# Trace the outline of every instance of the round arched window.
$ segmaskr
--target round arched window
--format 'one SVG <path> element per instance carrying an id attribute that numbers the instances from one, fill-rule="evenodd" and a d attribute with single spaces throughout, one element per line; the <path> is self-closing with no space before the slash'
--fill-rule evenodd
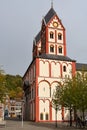
<path id="1" fill-rule="evenodd" d="M 50 47 L 50 52 L 54 52 L 54 46 L 52 44 Z"/>
<path id="2" fill-rule="evenodd" d="M 61 53 L 62 53 L 62 49 L 61 45 L 58 49 L 58 52 Z"/>
<path id="3" fill-rule="evenodd" d="M 62 40 L 62 34 L 60 33 L 58 33 L 58 40 Z"/>
<path id="4" fill-rule="evenodd" d="M 51 30 L 50 34 L 50 38 L 52 38 L 53 40 L 54 36 L 54 34 Z"/>

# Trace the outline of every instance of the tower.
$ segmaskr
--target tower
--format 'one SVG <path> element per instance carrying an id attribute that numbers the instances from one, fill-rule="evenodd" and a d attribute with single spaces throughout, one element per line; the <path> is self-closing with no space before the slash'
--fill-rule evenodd
<path id="1" fill-rule="evenodd" d="M 73 60 L 67 56 L 66 36 L 66 32 L 64 27 L 62 23 L 54 9 L 52 5 L 51 7 L 47 14 L 43 17 L 42 22 L 41 29 L 39 33 L 38 33 L 33 41 L 32 57 L 32 61 L 28 68 L 23 77 L 24 88 L 25 96 L 24 94 L 25 100 L 25 118 L 27 118 L 27 120 L 32 120 L 37 122 L 40 121 L 55 121 L 55 111 L 52 107 L 52 99 L 53 93 L 56 89 L 56 86 L 60 86 L 60 85 L 65 78 L 68 77 L 72 78 L 76 71 L 75 64 L 76 64 L 75 60 Z M 63 110 L 65 109 L 61 109 L 57 114 L 58 118 L 58 121 L 62 121 L 62 119 L 67 120 L 68 120 L 68 115 L 66 118 L 66 111 Z"/>
<path id="2" fill-rule="evenodd" d="M 45 53 L 46 54 L 51 54 L 61 56 L 66 56 L 66 42 L 65 29 L 61 21 L 54 10 L 52 6 L 51 8 L 48 12 L 45 17 L 43 17 L 42 21 L 42 25 L 41 30 L 35 38 L 34 40 L 33 47 L 33 56 L 40 55 Z"/>

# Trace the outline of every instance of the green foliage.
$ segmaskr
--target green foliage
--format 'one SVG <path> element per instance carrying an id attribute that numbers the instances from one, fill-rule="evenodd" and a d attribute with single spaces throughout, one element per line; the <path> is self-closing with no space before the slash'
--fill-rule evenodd
<path id="1" fill-rule="evenodd" d="M 53 94 L 52 103 L 52 107 L 56 109 L 60 109 L 61 103 L 60 103 L 62 95 L 62 86 L 56 86 L 56 90 Z"/>
<path id="2" fill-rule="evenodd" d="M 0 100 L 2 103 L 4 99 L 7 94 L 10 98 L 22 98 L 23 94 L 22 83 L 22 77 L 18 75 L 15 76 L 11 75 L 5 75 L 4 70 L 0 69 Z"/>
<path id="3" fill-rule="evenodd" d="M 5 88 L 6 82 L 4 72 L 1 68 L 0 71 L 0 100 L 2 103 L 3 99 L 4 95 L 5 97 L 5 92 L 7 92 L 7 89 Z"/>
<path id="4" fill-rule="evenodd" d="M 12 98 L 22 98 L 23 91 L 22 86 L 22 80 L 21 76 L 17 75 L 16 76 L 10 75 L 6 75 L 6 87 L 8 90 L 9 96 Z"/>
<path id="5" fill-rule="evenodd" d="M 77 109 L 83 112 L 83 116 L 84 118 L 84 113 L 86 109 L 87 111 L 87 74 L 83 71 L 81 72 L 76 74 L 76 76 L 71 79 L 66 79 L 66 81 L 64 83 L 63 87 L 60 87 L 60 92 L 59 89 L 57 89 L 53 97 L 53 98 L 57 100 L 57 102 L 55 103 L 54 101 L 54 104 L 57 104 L 58 102 L 58 104 L 63 106 L 66 107 L 71 108 L 69 109 L 73 108 L 71 109 L 75 108 L 77 111 Z"/>

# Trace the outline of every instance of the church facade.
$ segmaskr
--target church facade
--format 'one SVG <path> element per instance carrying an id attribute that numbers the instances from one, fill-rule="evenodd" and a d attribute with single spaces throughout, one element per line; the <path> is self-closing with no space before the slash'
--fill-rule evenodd
<path id="1" fill-rule="evenodd" d="M 48 121 L 50 122 L 55 121 L 55 110 L 52 106 L 52 98 L 53 94 L 56 89 L 56 86 L 60 86 L 60 85 L 65 79 L 66 78 L 71 78 L 75 75 L 76 71 L 80 71 L 83 64 L 76 63 L 76 61 L 72 59 L 67 56 L 66 34 L 66 32 L 65 28 L 52 6 L 45 16 L 42 20 L 41 30 L 40 31 L 35 38 L 33 42 L 32 55 L 32 61 L 25 73 L 23 77 L 24 101 L 25 99 L 24 110 L 24 117 L 26 120 L 37 121 L 35 122 L 46 121 L 44 122 Z M 60 121 L 65 120 L 65 121 L 69 120 L 69 113 L 67 109 L 63 108 L 61 108 L 57 113 L 57 120 Z"/>

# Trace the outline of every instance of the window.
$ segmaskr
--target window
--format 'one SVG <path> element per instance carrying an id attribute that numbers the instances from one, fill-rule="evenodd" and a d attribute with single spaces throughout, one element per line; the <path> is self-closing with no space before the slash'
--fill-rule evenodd
<path id="1" fill-rule="evenodd" d="M 54 46 L 52 44 L 50 47 L 50 52 L 54 52 Z"/>
<path id="2" fill-rule="evenodd" d="M 43 113 L 40 113 L 40 120 L 43 120 Z"/>
<path id="3" fill-rule="evenodd" d="M 52 38 L 54 38 L 54 33 L 52 32 L 50 32 L 50 38 L 54 39 Z"/>
<path id="4" fill-rule="evenodd" d="M 62 40 L 62 34 L 60 32 L 58 35 L 58 40 Z"/>
<path id="5" fill-rule="evenodd" d="M 45 86 L 43 89 L 44 93 L 45 91 Z"/>
<path id="6" fill-rule="evenodd" d="M 46 120 L 48 120 L 48 114 L 47 112 L 45 116 Z"/>
<path id="7" fill-rule="evenodd" d="M 41 53 L 39 50 L 39 55 L 40 57 Z"/>
<path id="8" fill-rule="evenodd" d="M 66 66 L 63 66 L 63 71 L 66 72 Z"/>
<path id="9" fill-rule="evenodd" d="M 11 107 L 11 111 L 14 111 L 15 110 L 14 107 Z"/>
<path id="10" fill-rule="evenodd" d="M 62 47 L 59 47 L 58 49 L 59 53 L 62 53 Z"/>

